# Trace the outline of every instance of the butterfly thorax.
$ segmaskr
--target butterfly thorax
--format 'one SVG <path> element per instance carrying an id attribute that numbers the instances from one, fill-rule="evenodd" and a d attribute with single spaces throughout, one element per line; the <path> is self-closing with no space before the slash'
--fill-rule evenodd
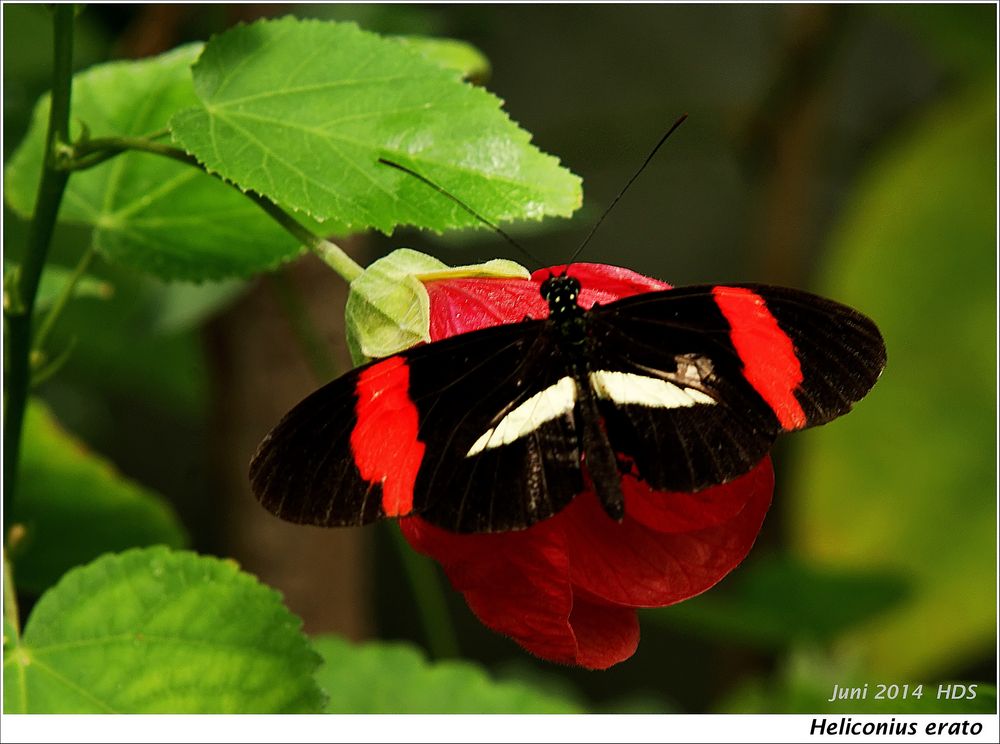
<path id="1" fill-rule="evenodd" d="M 587 341 L 587 331 L 585 311 L 579 304 L 578 300 L 581 287 L 579 280 L 567 275 L 554 275 L 543 281 L 540 292 L 549 305 L 549 319 L 556 327 L 560 335 L 569 347 L 582 347 Z"/>

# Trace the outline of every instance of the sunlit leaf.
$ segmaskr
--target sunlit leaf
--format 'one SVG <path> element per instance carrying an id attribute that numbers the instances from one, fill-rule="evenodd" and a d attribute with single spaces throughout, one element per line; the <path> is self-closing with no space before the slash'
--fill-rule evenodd
<path id="1" fill-rule="evenodd" d="M 324 664 L 317 673 L 317 680 L 328 696 L 327 713 L 567 713 L 582 712 L 575 703 L 522 682 L 499 682 L 492 679 L 479 667 L 464 661 L 429 662 L 416 648 L 400 643 L 372 643 L 356 646 L 334 636 L 325 636 L 314 640 L 314 646 L 323 658 Z"/>
<path id="2" fill-rule="evenodd" d="M 392 38 L 408 47 L 417 51 L 426 58 L 446 68 L 460 72 L 466 79 L 480 81 L 488 77 L 491 69 L 489 61 L 483 53 L 470 44 L 459 40 L 421 36 L 399 36 Z"/>
<path id="3" fill-rule="evenodd" d="M 106 257 L 167 278 L 206 279 L 237 275 L 245 276 L 268 269 L 300 253 L 300 245 L 257 206 L 233 188 L 191 166 L 161 156 L 143 153 L 127 153 L 93 168 L 71 175 L 60 213 L 60 220 L 93 225 L 93 246 Z M 194 43 L 147 60 L 101 64 L 74 77 L 72 120 L 74 138 L 86 123 L 91 138 L 128 135 L 144 136 L 165 128 L 172 114 L 197 103 L 189 70 L 202 45 Z M 27 137 L 12 158 L 6 170 L 5 195 L 10 206 L 24 217 L 32 212 L 39 177 L 50 101 L 46 95 L 38 102 Z"/>
<path id="4" fill-rule="evenodd" d="M 107 555 L 68 574 L 37 602 L 15 647 L 4 657 L 4 711 L 34 713 L 248 713 L 319 712 L 323 696 L 312 677 L 319 660 L 300 630 L 300 621 L 285 608 L 278 594 L 237 569 L 235 563 L 157 547 Z"/>
<path id="5" fill-rule="evenodd" d="M 388 233 L 398 223 L 440 229 L 477 224 L 465 211 L 415 178 L 378 163 L 380 156 L 405 164 L 464 200 L 493 221 L 570 214 L 580 204 L 580 180 L 530 144 L 530 135 L 512 123 L 492 94 L 461 81 L 459 73 L 441 67 L 402 43 L 359 30 L 355 25 L 286 18 L 233 28 L 211 40 L 192 71 L 201 106 L 177 114 L 171 121 L 175 141 L 225 178 L 320 220 L 333 219 L 353 229 L 373 227 Z"/>

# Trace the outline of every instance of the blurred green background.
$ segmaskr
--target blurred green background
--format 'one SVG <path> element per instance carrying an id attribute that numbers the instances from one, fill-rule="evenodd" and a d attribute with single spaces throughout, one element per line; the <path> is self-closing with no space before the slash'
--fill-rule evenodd
<path id="1" fill-rule="evenodd" d="M 590 673 L 537 662 L 478 624 L 455 593 L 448 598 L 463 657 L 484 663 L 496 676 L 530 678 L 600 711 L 824 711 L 833 685 L 996 680 L 996 7 L 987 5 L 302 6 L 88 6 L 78 19 L 77 65 L 152 54 L 262 15 L 287 14 L 355 21 L 372 31 L 449 36 L 476 45 L 493 65 L 486 87 L 504 99 L 510 115 L 584 180 L 585 205 L 575 220 L 509 229 L 535 254 L 554 264 L 564 261 L 666 128 L 684 111 L 691 115 L 589 245 L 584 260 L 620 264 L 674 283 L 760 281 L 804 287 L 854 305 L 877 320 L 886 338 L 890 363 L 879 385 L 849 418 L 783 441 L 774 453 L 778 482 L 772 508 L 756 546 L 744 564 L 708 594 L 672 608 L 641 611 L 643 638 L 635 657 L 605 673 Z M 164 495 L 177 508 L 197 550 L 233 556 L 283 591 L 310 631 L 423 642 L 411 594 L 388 530 L 368 527 L 352 537 L 310 529 L 305 542 L 342 545 L 324 562 L 293 560 L 246 492 L 244 464 L 274 415 L 250 410 L 270 389 L 247 369 L 264 354 L 292 355 L 291 403 L 314 387 L 298 351 L 268 348 L 261 333 L 288 336 L 289 284 L 302 289 L 311 315 L 324 319 L 326 342 L 341 346 L 342 287 L 315 261 L 250 284 L 165 285 L 99 262 L 92 272 L 114 285 L 114 298 L 78 300 L 56 333 L 62 344 L 77 339 L 71 360 L 41 391 L 63 425 L 133 480 Z M 41 7 L 4 5 L 4 157 L 16 147 L 51 70 L 49 18 Z M 405 244 L 453 264 L 518 255 L 486 231 L 433 237 L 404 231 L 392 237 L 366 236 L 352 246 L 363 263 Z M 86 231 L 59 228 L 52 261 L 70 268 L 87 243 Z M 4 253 L 16 259 L 24 237 L 24 224 L 5 210 Z M 887 703 L 867 712 L 906 710 Z"/>

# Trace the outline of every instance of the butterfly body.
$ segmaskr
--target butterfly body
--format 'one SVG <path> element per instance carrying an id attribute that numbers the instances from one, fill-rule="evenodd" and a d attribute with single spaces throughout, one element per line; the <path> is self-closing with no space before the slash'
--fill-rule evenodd
<path id="1" fill-rule="evenodd" d="M 349 372 L 315 392 L 292 410 L 265 439 L 251 463 L 251 485 L 264 506 L 284 519 L 327 526 L 362 524 L 381 518 L 417 514 L 440 527 L 459 532 L 492 532 L 523 529 L 556 513 L 591 484 L 608 516 L 619 521 L 626 512 L 621 483 L 624 472 L 662 491 L 695 491 L 739 477 L 764 457 L 779 433 L 825 422 L 844 413 L 871 388 L 885 364 L 884 342 L 872 321 L 848 307 L 798 290 L 752 285 L 685 287 L 637 295 L 586 309 L 579 304 L 580 280 L 564 273 L 550 276 L 539 288 L 549 308 L 547 318 L 491 327 L 413 348 Z"/>

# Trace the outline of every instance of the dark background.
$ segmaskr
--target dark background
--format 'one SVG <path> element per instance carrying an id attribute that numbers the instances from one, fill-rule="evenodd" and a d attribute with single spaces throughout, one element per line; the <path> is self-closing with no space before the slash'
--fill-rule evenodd
<path id="1" fill-rule="evenodd" d="M 842 293 L 873 314 L 883 292 L 910 297 L 876 243 L 866 246 L 844 225 L 885 163 L 934 117 L 947 129 L 949 106 L 984 92 L 995 113 L 995 7 L 950 6 L 810 5 L 430 5 L 308 6 L 100 5 L 85 8 L 78 23 L 77 58 L 81 67 L 108 59 L 146 56 L 224 30 L 237 21 L 290 13 L 356 22 L 372 31 L 450 36 L 474 44 L 492 63 L 487 86 L 542 150 L 556 155 L 584 181 L 585 205 L 575 219 L 509 229 L 533 253 L 551 264 L 564 261 L 670 124 L 684 111 L 690 116 L 608 219 L 582 259 L 623 265 L 678 285 L 697 282 L 760 281 Z M 310 632 L 338 631 L 351 637 L 423 640 L 411 593 L 387 529 L 371 528 L 344 533 L 291 527 L 271 521 L 248 495 L 244 472 L 252 448 L 278 415 L 318 383 L 290 337 L 286 289 L 293 287 L 345 366 L 342 324 L 343 282 L 309 259 L 269 279 L 200 287 L 166 286 L 107 265 L 96 268 L 117 285 L 111 303 L 80 302 L 63 333 L 81 341 L 68 368 L 42 391 L 63 423 L 125 472 L 176 503 L 199 551 L 231 555 L 284 593 Z M 567 690 L 601 710 L 793 710 L 807 690 L 856 675 L 867 681 L 964 679 L 995 682 L 995 612 L 962 633 L 935 635 L 955 609 L 932 598 L 907 627 L 928 625 L 927 643 L 945 644 L 934 654 L 914 654 L 905 642 L 893 649 L 891 630 L 860 626 L 814 643 L 759 642 L 736 631 L 699 632 L 697 620 L 642 613 L 643 639 L 636 657 L 602 674 L 539 663 L 478 624 L 455 593 L 448 593 L 463 656 L 484 662 L 499 676 L 527 676 Z M 819 434 L 778 446 L 776 502 L 743 570 L 766 558 L 898 571 L 907 597 L 922 596 L 927 583 L 961 575 L 995 602 L 995 542 L 983 542 L 971 565 L 953 561 L 937 580 L 883 555 L 810 547 L 816 519 L 796 467 Z M 4 156 L 19 140 L 49 72 L 48 20 L 42 8 L 4 5 Z M 362 264 L 404 244 L 458 264 L 517 254 L 486 231 L 437 238 L 400 230 L 392 237 L 370 235 L 349 242 Z M 984 477 L 969 512 L 954 519 L 995 522 L 995 364 L 979 411 L 954 424 Z M 936 250 L 959 256 L 981 276 L 996 276 L 993 217 L 974 245 L 917 242 L 903 255 L 918 265 Z M 995 293 L 986 291 L 984 314 L 962 319 L 989 361 L 995 358 Z M 53 260 L 73 265 L 87 233 L 67 228 L 58 234 Z M 926 377 L 928 395 L 964 383 L 961 358 L 946 366 L 958 375 Z M 934 521 L 918 495 L 901 483 L 894 493 L 918 506 L 898 520 Z M 24 226 L 5 212 L 5 250 L 15 255 Z M 781 586 L 769 597 L 755 596 L 781 622 Z M 928 543 L 905 536 L 890 543 L 905 552 L 925 551 Z M 970 186 L 995 206 L 995 181 L 988 177 Z M 995 171 L 995 140 L 986 140 L 980 156 Z M 890 587 L 885 612 L 907 613 Z M 948 299 L 920 294 L 909 299 L 921 307 Z M 178 309 L 202 308 L 193 321 L 176 318 Z M 850 278 L 864 272 L 869 251 L 873 268 L 866 283 Z M 942 289 L 961 292 L 966 277 L 959 277 Z M 934 181 L 936 162 L 928 159 L 926 180 Z M 896 348 L 887 332 L 891 366 Z"/>

